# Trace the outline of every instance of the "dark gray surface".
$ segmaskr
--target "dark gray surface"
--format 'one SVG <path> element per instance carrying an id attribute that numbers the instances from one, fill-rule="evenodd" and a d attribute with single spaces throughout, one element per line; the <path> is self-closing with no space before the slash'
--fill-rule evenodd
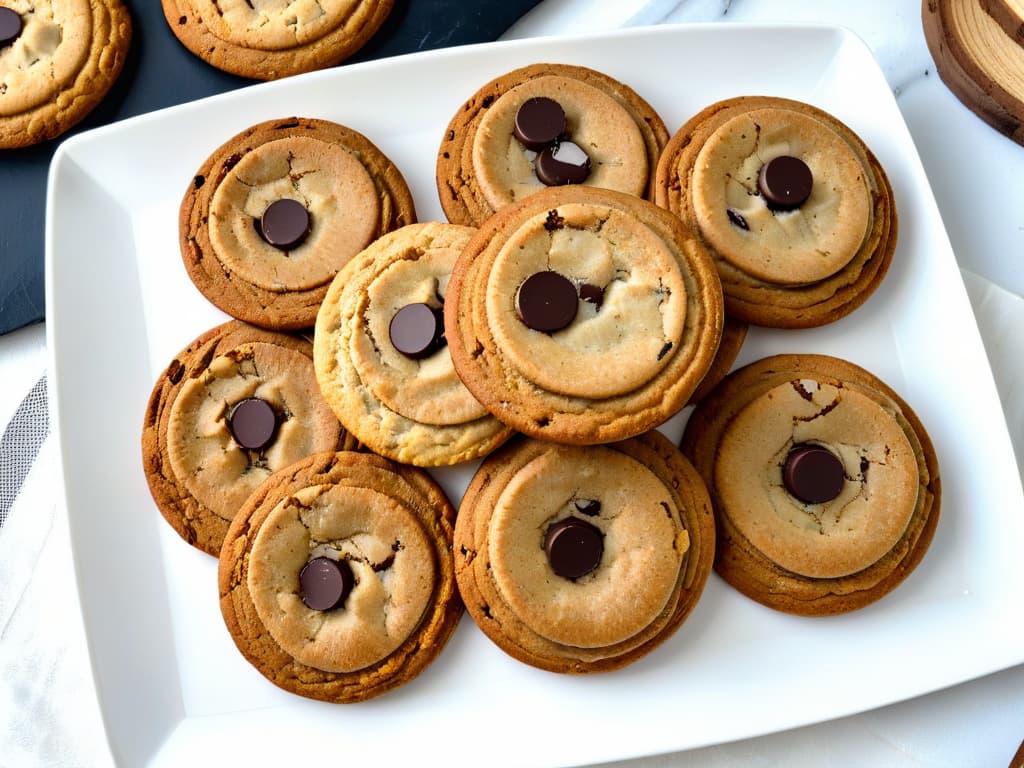
<path id="1" fill-rule="evenodd" d="M 73 130 L 45 144 L 16 150 L 0 150 L 0 335 L 45 318 L 43 265 L 46 180 L 50 160 L 58 144 L 72 134 L 125 118 L 248 85 L 253 81 L 224 73 L 202 62 L 180 45 L 167 26 L 158 0 L 123 0 L 132 13 L 133 40 L 122 76 L 98 108 Z M 411 52 L 493 40 L 539 0 L 396 0 L 394 10 L 373 39 L 348 62 L 369 60 Z"/>

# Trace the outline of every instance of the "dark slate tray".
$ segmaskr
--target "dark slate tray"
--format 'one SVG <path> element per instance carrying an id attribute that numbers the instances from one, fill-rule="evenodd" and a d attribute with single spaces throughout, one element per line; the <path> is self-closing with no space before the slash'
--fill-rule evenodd
<path id="1" fill-rule="evenodd" d="M 44 319 L 44 227 L 47 172 L 52 155 L 60 142 L 74 133 L 147 112 L 239 88 L 255 82 L 221 72 L 190 54 L 170 32 L 157 0 L 123 0 L 132 13 L 133 40 L 123 73 L 104 101 L 77 127 L 55 140 L 29 148 L 0 151 L 0 334 Z M 540 0 L 396 0 L 392 13 L 373 39 L 348 62 L 362 61 L 418 51 L 494 40 Z"/>

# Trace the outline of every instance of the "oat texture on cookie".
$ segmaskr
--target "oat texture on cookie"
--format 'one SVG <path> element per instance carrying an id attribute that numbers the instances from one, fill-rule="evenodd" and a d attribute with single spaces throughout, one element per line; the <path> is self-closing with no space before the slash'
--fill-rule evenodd
<path id="1" fill-rule="evenodd" d="M 880 284 L 892 259 L 896 245 L 897 221 L 892 191 L 881 165 L 856 134 L 833 116 L 808 104 L 779 98 L 741 97 L 713 104 L 692 118 L 673 136 L 658 164 L 655 201 L 680 216 L 701 238 L 714 257 L 722 281 L 728 314 L 739 321 L 775 327 L 812 327 L 834 321 L 858 308 Z"/>
<path id="2" fill-rule="evenodd" d="M 513 432 L 489 413 L 468 390 L 456 374 L 446 342 L 442 315 L 453 265 L 476 230 L 467 227 L 438 223 L 408 225 L 380 238 L 350 261 L 334 280 L 318 313 L 314 337 L 314 354 L 318 380 L 324 396 L 348 430 L 371 449 L 392 459 L 419 466 L 446 465 L 481 457 L 508 438 Z"/>
<path id="3" fill-rule="evenodd" d="M 519 438 L 487 459 L 473 478 L 460 506 L 456 529 L 456 572 L 468 611 L 485 634 L 507 653 L 526 663 L 551 671 L 577 673 L 601 671 L 622 667 L 654 649 L 678 628 L 699 599 L 713 560 L 714 529 L 707 492 L 693 468 L 663 436 L 653 432 L 630 440 L 602 446 L 567 446 Z"/>
<path id="4" fill-rule="evenodd" d="M 203 0 L 161 0 L 164 14 L 171 31 L 189 51 L 213 66 L 240 76 L 266 80 L 275 79 L 336 65 L 360 49 L 379 28 L 392 9 L 393 0 Z"/>
<path id="5" fill-rule="evenodd" d="M 938 520 L 941 488 L 936 457 L 925 429 L 909 406 L 875 376 L 846 361 L 819 355 L 781 355 L 758 361 L 731 374 L 698 405 L 684 433 L 682 448 L 708 483 L 719 527 L 719 546 L 716 567 L 725 580 L 752 598 L 779 610 L 806 615 L 832 614 L 858 609 L 884 596 L 906 578 L 924 555 Z"/>
<path id="6" fill-rule="evenodd" d="M 478 226 L 496 211 L 546 187 L 580 183 L 644 197 L 651 194 L 655 165 L 668 137 L 667 129 L 651 106 L 627 86 L 602 73 L 582 67 L 557 64 L 536 64 L 509 72 L 481 87 L 452 118 L 438 152 L 437 183 L 442 206 L 450 222 Z"/>
<path id="7" fill-rule="evenodd" d="M 354 702 L 377 696 L 411 680 L 437 657 L 449 639 L 463 610 L 456 586 L 452 555 L 454 510 L 439 487 L 422 471 L 367 453 L 329 452 L 311 456 L 274 474 L 246 503 L 228 532 L 220 555 L 219 584 L 223 617 L 239 650 L 271 682 L 296 694 L 332 702 Z"/>
<path id="8" fill-rule="evenodd" d="M 444 311 L 446 335 L 457 372 L 475 397 L 498 419 L 533 437 L 569 443 L 611 442 L 652 429 L 682 408 L 710 367 L 723 333 L 722 289 L 705 249 L 674 216 L 634 196 L 596 188 L 576 186 L 545 190 L 503 210 L 487 222 L 467 245 L 455 266 Z"/>
<path id="9" fill-rule="evenodd" d="M 328 286 L 341 267 L 380 235 L 416 220 L 412 197 L 398 169 L 376 146 L 356 131 L 327 121 L 287 117 L 250 127 L 218 148 L 194 174 L 182 202 L 179 217 L 180 245 L 185 266 L 194 284 L 211 302 L 234 317 L 264 327 L 289 330 L 311 327 Z"/>
<path id="10" fill-rule="evenodd" d="M 6 0 L 0 10 L 6 22 L 0 41 L 0 148 L 14 148 L 38 143 L 60 135 L 83 119 L 105 97 L 122 70 L 131 39 L 130 15 L 120 0 Z"/>

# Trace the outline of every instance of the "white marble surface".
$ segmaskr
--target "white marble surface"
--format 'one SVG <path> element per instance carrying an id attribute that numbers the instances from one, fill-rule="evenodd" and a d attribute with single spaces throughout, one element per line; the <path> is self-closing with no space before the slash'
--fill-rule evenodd
<path id="1" fill-rule="evenodd" d="M 867 42 L 880 62 L 916 142 L 960 264 L 988 281 L 964 274 L 991 355 L 1011 360 L 1024 337 L 1024 303 L 1011 295 L 1024 295 L 1024 271 L 1017 266 L 1024 250 L 1024 149 L 994 132 L 959 103 L 936 76 L 920 25 L 920 3 L 913 0 L 815 0 L 546 0 L 510 31 L 507 38 L 591 31 L 661 23 L 827 23 L 848 26 Z M 666 766 L 1006 766 L 1024 736 L 1024 666 L 922 697 L 841 720 L 699 750 L 614 764 L 623 768 L 662 768 Z M 90 694 L 80 704 L 88 709 L 66 733 L 56 730 L 33 742 L 26 741 L 24 723 L 13 707 L 18 698 L 0 698 L 0 766 L 45 765 L 90 766 L 110 763 L 97 732 L 99 720 Z M 4 423 L 45 366 L 43 327 L 37 326 L 0 338 L 0 424 Z M 52 663 L 46 689 L 57 710 L 65 700 L 78 699 L 89 681 L 74 594 L 67 594 L 46 608 L 65 617 L 68 654 Z M 33 579 L 24 583 L 24 597 L 60 594 L 61 563 L 66 564 L 67 523 L 58 515 L 37 535 L 41 550 Z M 0 611 L 0 669 L 5 675 L 19 671 L 18 638 L 30 638 L 42 613 L 12 612 Z M 1024 456 L 1024 366 L 1008 367 L 998 382 L 1019 456 Z M 704 76 L 697 73 L 673 73 L 674 77 Z"/>

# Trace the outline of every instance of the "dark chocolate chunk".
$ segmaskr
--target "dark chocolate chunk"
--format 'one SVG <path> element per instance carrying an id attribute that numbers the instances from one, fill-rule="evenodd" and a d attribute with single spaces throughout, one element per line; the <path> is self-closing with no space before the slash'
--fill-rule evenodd
<path id="1" fill-rule="evenodd" d="M 842 491 L 845 480 L 845 472 L 841 460 L 828 449 L 818 445 L 803 443 L 792 447 L 786 458 L 782 471 L 784 485 L 789 493 L 799 500 L 811 504 L 824 503 L 836 498 Z"/>
<path id="2" fill-rule="evenodd" d="M 584 301 L 594 304 L 599 310 L 603 302 L 603 296 L 604 292 L 601 287 L 587 283 L 582 283 L 579 288 L 579 296 Z"/>
<path id="3" fill-rule="evenodd" d="M 445 344 L 443 316 L 441 311 L 423 303 L 412 303 L 401 308 L 392 318 L 389 328 L 389 334 L 392 345 L 402 354 L 412 359 L 421 359 L 431 355 Z"/>
<path id="4" fill-rule="evenodd" d="M 534 330 L 550 333 L 560 330 L 571 324 L 577 314 L 578 302 L 576 290 L 571 281 L 555 271 L 548 270 L 532 274 L 521 284 L 517 292 L 516 301 L 516 308 L 520 318 L 528 327 Z"/>
<path id="5" fill-rule="evenodd" d="M 20 15 L 11 8 L 4 7 L 0 7 L 0 48 L 11 43 L 20 36 L 23 28 L 23 23 Z"/>
<path id="6" fill-rule="evenodd" d="M 550 566 L 556 574 L 568 579 L 576 579 L 594 570 L 600 563 L 603 553 L 603 533 L 595 525 L 576 517 L 568 517 L 553 524 L 549 527 L 545 536 L 544 546 Z"/>
<path id="7" fill-rule="evenodd" d="M 760 191 L 767 201 L 769 208 L 782 211 L 795 209 L 804 203 L 810 196 L 813 185 L 813 176 L 808 166 L 798 158 L 784 155 L 771 159 L 763 165 L 759 174 L 758 185 Z"/>
<path id="8" fill-rule="evenodd" d="M 564 133 L 566 127 L 564 110 L 558 102 L 546 97 L 535 97 L 527 100 L 521 105 L 516 115 L 513 132 L 515 136 L 527 149 L 539 151 L 553 143 Z"/>
<path id="9" fill-rule="evenodd" d="M 590 159 L 583 149 L 571 141 L 564 141 L 552 146 L 548 147 L 539 153 L 535 160 L 535 169 L 538 179 L 547 186 L 556 186 L 570 184 L 582 184 L 589 176 L 591 165 Z"/>
<path id="10" fill-rule="evenodd" d="M 335 560 L 325 557 L 317 557 L 307 562 L 299 574 L 300 596 L 306 606 L 314 610 L 327 611 L 342 606 L 346 598 L 353 588 L 355 581 L 351 567 L 346 560 Z"/>
<path id="11" fill-rule="evenodd" d="M 749 231 L 749 226 L 745 219 L 736 209 L 728 208 L 727 211 L 727 216 L 732 224 L 744 230 Z"/>
<path id="12" fill-rule="evenodd" d="M 256 397 L 250 397 L 237 403 L 231 411 L 228 421 L 229 428 L 237 444 L 244 449 L 260 451 L 267 447 L 274 439 L 278 425 L 277 413 L 267 401 Z"/>
<path id="13" fill-rule="evenodd" d="M 576 499 L 574 505 L 577 511 L 591 517 L 596 516 L 600 513 L 601 507 L 600 501 L 592 499 Z"/>
<path id="14" fill-rule="evenodd" d="M 272 202 L 263 213 L 257 230 L 266 242 L 279 249 L 287 251 L 298 247 L 307 237 L 311 228 L 311 215 L 300 202 L 292 199 L 284 198 Z"/>

